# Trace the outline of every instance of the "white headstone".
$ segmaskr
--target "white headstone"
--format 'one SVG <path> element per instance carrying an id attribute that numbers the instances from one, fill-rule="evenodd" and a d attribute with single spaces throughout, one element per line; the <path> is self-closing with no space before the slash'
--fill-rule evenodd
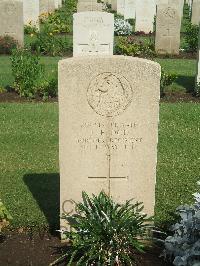
<path id="1" fill-rule="evenodd" d="M 12 0 L 1 0 L 0 3 L 0 36 L 6 36 L 6 35 L 10 36 L 16 40 L 19 44 L 19 45 L 23 46 L 24 40 L 24 32 L 23 13 L 23 3 L 22 1 Z"/>
<path id="2" fill-rule="evenodd" d="M 141 31 L 145 33 L 153 32 L 154 16 L 156 12 L 156 7 L 155 0 L 137 0 L 136 5 L 136 18 L 135 27 L 135 31 Z"/>
<path id="3" fill-rule="evenodd" d="M 179 54 L 180 40 L 181 19 L 181 15 L 179 6 L 175 5 L 177 4 L 161 4 L 157 6 L 157 11 L 156 30 L 155 49 L 157 53 L 162 54 Z"/>
<path id="4" fill-rule="evenodd" d="M 200 0 L 193 0 L 192 7 L 192 18 L 191 20 L 192 24 L 197 25 L 199 25 L 200 21 Z"/>
<path id="5" fill-rule="evenodd" d="M 59 148 L 60 170 L 60 199 L 61 213 L 70 213 L 74 211 L 73 201 L 77 202 L 81 201 L 81 191 L 86 191 L 89 195 L 98 193 L 103 190 L 117 202 L 121 203 L 133 198 L 144 203 L 144 212 L 150 215 L 154 214 L 158 131 L 160 83 L 160 65 L 148 60 L 122 56 L 104 56 L 100 57 L 89 57 L 65 59 L 59 62 Z M 62 219 L 61 227 L 65 225 Z"/>
<path id="6" fill-rule="evenodd" d="M 79 1 L 77 4 L 77 12 L 81 12 L 94 11 L 103 11 L 103 5 L 102 3 L 98 3 L 94 1 Z"/>
<path id="7" fill-rule="evenodd" d="M 125 0 L 124 16 L 124 19 L 133 19 L 135 18 L 136 8 L 136 0 Z"/>
<path id="8" fill-rule="evenodd" d="M 79 13 L 75 13 L 73 16 L 73 56 L 99 55 L 112 55 L 113 53 L 114 26 L 114 15 L 109 13 L 103 12 L 83 12 Z"/>
<path id="9" fill-rule="evenodd" d="M 111 6 L 112 10 L 117 11 L 117 0 L 111 0 Z"/>
<path id="10" fill-rule="evenodd" d="M 51 13 L 55 11 L 55 1 L 53 0 L 40 0 L 40 14 Z"/>
<path id="11" fill-rule="evenodd" d="M 58 6 L 59 8 L 62 7 L 62 0 L 58 0 Z"/>
<path id="12" fill-rule="evenodd" d="M 117 14 L 122 15 L 124 15 L 125 7 L 125 0 L 117 0 Z"/>
<path id="13" fill-rule="evenodd" d="M 25 25 L 36 26 L 38 29 L 39 27 L 39 17 L 40 13 L 39 4 L 39 0 L 23 0 L 23 5 L 24 19 L 24 23 Z"/>

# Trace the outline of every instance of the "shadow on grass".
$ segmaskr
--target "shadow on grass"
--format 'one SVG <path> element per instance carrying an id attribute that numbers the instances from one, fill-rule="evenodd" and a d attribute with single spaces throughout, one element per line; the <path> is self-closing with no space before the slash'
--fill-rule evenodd
<path id="1" fill-rule="evenodd" d="M 175 82 L 179 85 L 185 88 L 187 93 L 192 93 L 194 92 L 195 82 L 195 77 L 191 76 L 178 76 Z"/>
<path id="2" fill-rule="evenodd" d="M 40 174 L 28 174 L 23 177 L 24 181 L 27 186 L 32 194 L 34 198 L 37 202 L 41 210 L 44 214 L 49 224 L 49 228 L 52 230 L 58 229 L 59 227 L 59 205 L 60 185 L 60 181 L 59 174 L 57 173 L 52 173 L 46 174 L 48 173 Z"/>

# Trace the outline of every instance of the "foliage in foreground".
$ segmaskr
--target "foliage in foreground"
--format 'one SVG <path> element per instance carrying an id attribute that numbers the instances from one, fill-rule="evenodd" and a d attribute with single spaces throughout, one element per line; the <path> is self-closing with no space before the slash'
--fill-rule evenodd
<path id="1" fill-rule="evenodd" d="M 0 234 L 2 230 L 2 229 L 8 226 L 9 225 L 9 221 L 13 219 L 12 218 L 5 206 L 1 200 L 0 198 Z"/>
<path id="2" fill-rule="evenodd" d="M 177 208 L 177 212 L 181 218 L 179 222 L 175 224 L 172 228 L 174 235 L 168 237 L 165 241 L 165 256 L 168 257 L 173 258 L 173 264 L 176 266 L 200 266 L 200 193 L 195 193 L 194 196 L 195 200 L 195 204 L 191 206 L 187 205 L 181 206 Z"/>
<path id="3" fill-rule="evenodd" d="M 103 192 L 96 196 L 89 197 L 84 191 L 82 194 L 83 203 L 76 204 L 76 208 L 77 214 L 71 215 L 64 215 L 63 217 L 69 224 L 72 230 L 63 232 L 66 238 L 70 240 L 71 245 L 67 253 L 51 265 L 58 263 L 62 259 L 66 259 L 70 266 L 74 261 L 79 265 L 134 265 L 134 250 L 143 251 L 144 246 L 142 240 L 147 234 L 147 230 L 149 227 L 147 216 L 140 212 L 144 209 L 142 203 L 131 204 L 131 200 L 121 205 L 116 203 Z"/>
<path id="4" fill-rule="evenodd" d="M 53 73 L 51 78 L 45 77 L 45 67 L 41 64 L 38 56 L 33 54 L 27 49 L 13 49 L 11 60 L 12 64 L 12 71 L 14 78 L 14 88 L 17 93 L 22 96 L 29 98 L 41 97 L 45 98 L 50 97 L 55 97 L 57 94 L 57 73 Z"/>

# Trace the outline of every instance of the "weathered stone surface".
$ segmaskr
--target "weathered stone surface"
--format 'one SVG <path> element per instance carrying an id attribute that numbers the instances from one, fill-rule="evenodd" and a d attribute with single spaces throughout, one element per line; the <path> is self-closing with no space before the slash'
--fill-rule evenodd
<path id="1" fill-rule="evenodd" d="M 55 10 L 55 1 L 53 0 L 40 0 L 40 14 L 49 13 L 54 12 Z"/>
<path id="2" fill-rule="evenodd" d="M 114 26 L 114 15 L 109 13 L 103 12 L 80 12 L 82 13 L 77 13 L 73 15 L 74 20 L 73 25 L 73 56 L 97 55 L 105 54 L 106 55 L 112 55 L 113 53 Z"/>
<path id="3" fill-rule="evenodd" d="M 171 4 L 171 5 L 166 4 L 162 4 L 157 6 L 157 12 L 156 29 L 156 33 L 155 48 L 157 53 L 162 54 L 179 54 L 180 38 L 181 19 L 181 15 L 179 6 Z"/>
<path id="4" fill-rule="evenodd" d="M 117 14 L 122 15 L 124 15 L 125 7 L 125 0 L 117 0 Z"/>
<path id="5" fill-rule="evenodd" d="M 39 28 L 39 14 L 40 16 L 39 7 L 39 0 L 23 0 L 23 6 L 24 20 L 24 24 L 26 25 L 37 26 L 35 27 Z"/>
<path id="6" fill-rule="evenodd" d="M 136 8 L 136 0 L 125 0 L 124 16 L 124 19 L 133 19 L 135 18 Z"/>
<path id="7" fill-rule="evenodd" d="M 60 8 L 59 7 L 59 1 L 58 0 L 54 0 L 55 8 L 56 9 Z"/>
<path id="8" fill-rule="evenodd" d="M 59 62 L 59 147 L 60 169 L 60 200 L 61 212 L 69 213 L 75 211 L 71 200 L 80 201 L 82 191 L 96 194 L 103 190 L 119 202 L 124 202 L 132 198 L 144 202 L 145 212 L 150 215 L 154 215 L 156 172 L 158 129 L 160 83 L 160 67 L 158 63 L 143 59 L 120 56 L 104 56 L 102 57 L 85 57 L 65 59 Z M 64 226 L 63 221 L 60 226 Z"/>
<path id="9" fill-rule="evenodd" d="M 58 0 L 58 7 L 62 7 L 62 0 Z"/>
<path id="10" fill-rule="evenodd" d="M 77 7 L 77 12 L 81 12 L 94 11 L 103 11 L 103 4 L 101 3 L 99 3 L 91 1 L 80 1 L 82 2 L 78 2 Z"/>
<path id="11" fill-rule="evenodd" d="M 111 0 L 111 4 L 112 10 L 117 11 L 117 0 Z"/>
<path id="12" fill-rule="evenodd" d="M 12 37 L 16 40 L 18 41 L 19 45 L 23 46 L 24 40 L 24 32 L 23 13 L 23 3 L 22 1 L 12 0 L 1 0 L 0 3 L 0 36 L 4 36 L 7 35 Z"/>
<path id="13" fill-rule="evenodd" d="M 141 31 L 146 33 L 153 32 L 154 14 L 155 16 L 156 11 L 156 7 L 155 0 L 137 0 L 136 5 L 136 16 L 135 31 Z"/>
<path id="14" fill-rule="evenodd" d="M 200 21 L 200 0 L 193 0 L 192 7 L 192 16 L 191 20 L 192 24 L 199 25 Z"/>

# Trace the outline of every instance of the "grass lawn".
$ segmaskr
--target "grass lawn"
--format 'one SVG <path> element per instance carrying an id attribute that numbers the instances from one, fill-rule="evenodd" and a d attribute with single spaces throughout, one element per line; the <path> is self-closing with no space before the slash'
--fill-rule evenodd
<path id="1" fill-rule="evenodd" d="M 54 227 L 58 226 L 59 192 L 58 142 L 58 107 L 57 103 L 37 103 L 16 104 L 4 103 L 0 105 L 0 123 L 1 127 L 0 134 L 0 163 L 1 167 L 0 178 L 0 196 L 14 218 L 13 223 L 14 227 L 37 225 L 37 226 L 50 225 Z M 179 204 L 188 203 L 192 201 L 192 195 L 197 189 L 196 181 L 200 179 L 200 154 L 199 150 L 200 144 L 200 105 L 192 103 L 171 104 L 163 103 L 160 110 L 160 124 L 158 158 L 157 185 L 156 200 L 156 220 L 158 224 L 166 224 L 173 219 L 173 215 L 170 214 Z"/>
<path id="2" fill-rule="evenodd" d="M 194 88 L 195 77 L 196 71 L 196 60 L 182 59 L 156 59 L 157 62 L 161 64 L 161 66 L 165 69 L 167 73 L 173 73 L 177 75 L 178 77 L 176 81 L 170 86 L 167 89 L 167 91 L 185 91 L 189 92 L 193 90 Z M 8 86 L 12 86 L 13 80 L 11 68 L 10 57 L 8 56 L 0 56 L 0 88 Z M 47 75 L 50 75 L 52 70 L 58 69 L 57 68 L 57 64 L 61 57 L 41 57 L 41 63 L 45 64 L 46 70 Z"/>

